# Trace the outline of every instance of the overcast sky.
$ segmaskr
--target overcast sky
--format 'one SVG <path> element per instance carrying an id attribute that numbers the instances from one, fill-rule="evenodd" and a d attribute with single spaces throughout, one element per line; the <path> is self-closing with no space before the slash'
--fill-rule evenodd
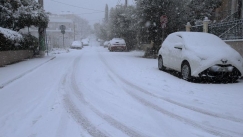
<path id="1" fill-rule="evenodd" d="M 109 9 L 112 7 L 116 7 L 117 4 L 121 4 L 124 5 L 125 1 L 126 0 L 43 0 L 44 2 L 44 9 L 49 12 L 54 13 L 60 14 L 65 12 L 77 14 L 81 16 L 83 18 L 89 21 L 90 25 L 92 25 L 97 22 L 101 22 L 104 17 L 104 15 L 105 5 L 108 4 Z M 128 4 L 130 5 L 134 5 L 134 0 L 128 0 Z"/>

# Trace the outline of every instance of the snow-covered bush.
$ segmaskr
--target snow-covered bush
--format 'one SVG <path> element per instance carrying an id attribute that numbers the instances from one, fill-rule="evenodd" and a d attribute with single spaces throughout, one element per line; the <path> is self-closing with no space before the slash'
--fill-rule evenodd
<path id="1" fill-rule="evenodd" d="M 20 42 L 23 40 L 23 36 L 19 33 L 15 31 L 8 29 L 7 29 L 0 27 L 0 51 L 6 50 L 10 50 L 14 49 L 18 47 Z"/>
<path id="2" fill-rule="evenodd" d="M 38 38 L 37 38 L 34 36 L 30 34 L 23 34 L 23 39 L 20 43 L 19 49 L 28 49 L 35 50 L 38 46 Z"/>

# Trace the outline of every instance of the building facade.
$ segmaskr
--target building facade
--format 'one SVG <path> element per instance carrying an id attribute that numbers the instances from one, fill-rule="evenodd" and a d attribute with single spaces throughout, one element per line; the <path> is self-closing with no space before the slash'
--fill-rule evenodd
<path id="1" fill-rule="evenodd" d="M 46 34 L 47 42 L 51 49 L 52 48 L 66 48 L 70 47 L 71 44 L 73 40 L 74 35 L 74 31 L 73 27 L 74 23 L 72 20 L 65 17 L 61 15 L 50 15 L 49 17 L 50 21 L 46 30 Z M 66 29 L 64 34 L 61 33 L 60 26 L 63 25 L 64 25 Z"/>
<path id="2" fill-rule="evenodd" d="M 47 49 L 49 50 L 53 48 L 69 48 L 74 38 L 74 30 L 73 25 L 74 27 L 74 21 L 65 17 L 65 16 L 55 14 L 51 14 L 50 16 L 49 14 L 49 21 L 48 26 L 46 29 L 46 39 L 45 37 Z M 34 36 L 38 38 L 39 36 L 38 32 L 38 28 L 37 28 L 33 26 L 32 27 L 23 29 L 20 31 L 23 33 L 29 33 Z M 66 27 L 64 36 L 61 32 L 60 27 L 60 26 L 63 25 Z"/>

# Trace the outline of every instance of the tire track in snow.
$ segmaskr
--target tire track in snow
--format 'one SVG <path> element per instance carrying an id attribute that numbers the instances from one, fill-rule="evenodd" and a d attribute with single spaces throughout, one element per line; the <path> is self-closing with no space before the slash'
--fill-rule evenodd
<path id="1" fill-rule="evenodd" d="M 72 77 L 73 73 L 69 71 L 68 71 L 66 75 L 64 77 L 61 83 L 61 87 L 62 87 L 65 93 L 64 98 L 63 100 L 65 109 L 68 111 L 71 116 L 84 130 L 88 132 L 88 134 L 89 134 L 94 137 L 108 137 L 107 135 L 96 128 L 88 119 L 79 109 L 72 100 L 70 96 L 67 94 L 70 94 L 68 90 L 70 84 L 68 80 Z M 71 67 L 74 67 L 70 70 L 73 71 L 75 67 L 77 62 L 80 60 L 81 56 L 80 56 L 76 58 L 75 59 L 72 64 Z M 83 101 L 82 103 L 84 103 Z"/>
<path id="2" fill-rule="evenodd" d="M 71 96 L 65 95 L 64 99 L 65 105 L 72 116 L 76 121 L 79 124 L 92 136 L 95 137 L 108 137 L 108 136 L 99 130 L 84 116 L 75 105 L 71 100 L 70 97 Z"/>
<path id="3" fill-rule="evenodd" d="M 235 122 L 242 123 L 243 123 L 243 119 L 238 118 L 230 116 L 228 116 L 211 112 L 195 107 L 183 104 L 180 103 L 170 99 L 168 99 L 164 97 L 158 96 L 139 87 L 140 86 L 135 85 L 121 77 L 115 73 L 113 72 L 115 71 L 111 70 L 111 67 L 110 69 L 107 63 L 106 63 L 104 59 L 102 59 L 105 64 L 106 64 L 113 74 L 114 74 L 122 81 L 126 84 L 130 86 L 131 87 L 132 87 L 141 92 L 143 92 L 143 93 L 148 95 L 162 100 L 178 106 L 194 111 L 210 116 L 217 118 L 219 118 Z"/>
<path id="4" fill-rule="evenodd" d="M 59 125 L 56 132 L 56 137 L 63 137 L 67 136 L 66 133 L 66 131 L 68 123 L 68 118 L 65 116 L 69 114 L 66 114 L 66 109 L 67 107 L 65 106 L 65 103 L 61 103 L 64 104 L 62 107 L 66 108 L 64 109 L 62 110 L 61 114 L 61 118 L 59 122 Z M 68 76 L 68 70 L 63 76 L 59 84 L 59 88 L 58 91 L 62 93 L 59 93 L 61 97 L 59 98 L 62 99 L 64 98 L 62 96 L 63 92 L 61 92 L 66 82 L 67 74 Z M 81 135 L 83 136 L 82 133 Z M 61 102 L 60 100 L 59 102 Z"/>
<path id="5" fill-rule="evenodd" d="M 136 89 L 136 91 L 142 92 L 153 97 L 157 98 L 170 103 L 187 109 L 203 114 L 217 118 L 219 118 L 235 122 L 242 123 L 243 120 L 241 119 L 236 118 L 228 116 L 221 115 L 209 112 L 206 111 L 201 109 L 190 106 L 188 106 L 184 104 L 179 103 L 175 101 L 169 100 L 171 99 L 165 99 L 167 98 L 157 96 L 139 87 L 138 86 L 131 83 L 121 77 L 116 74 L 115 74 L 117 77 L 127 85 L 134 89 Z M 228 132 L 242 136 L 243 136 L 243 134 L 238 133 L 231 131 L 228 130 Z M 218 128 L 216 127 L 209 127 L 212 128 Z M 222 130 L 226 130 L 224 129 L 219 129 Z M 130 93 L 132 92 L 128 92 L 128 94 Z"/>
<path id="6" fill-rule="evenodd" d="M 75 79 L 75 70 L 79 70 L 77 68 L 78 61 L 80 60 L 75 60 L 75 66 L 72 72 L 71 79 L 71 84 L 73 89 L 72 90 L 76 96 L 75 97 L 80 101 L 88 106 L 93 112 L 104 120 L 117 129 L 121 131 L 125 134 L 131 137 L 149 137 L 144 135 L 128 127 L 111 117 L 111 116 L 104 114 L 97 109 L 92 105 L 85 101 L 85 100 L 82 93 L 79 88 L 78 89 L 77 83 Z"/>
<path id="7" fill-rule="evenodd" d="M 123 82 L 131 87 L 132 87 L 141 92 L 143 92 L 143 93 L 148 95 L 162 100 L 178 106 L 194 111 L 210 116 L 217 118 L 219 118 L 235 122 L 242 123 L 243 123 L 243 119 L 233 117 L 229 116 L 227 116 L 211 112 L 209 112 L 205 110 L 191 106 L 183 104 L 180 103 L 164 97 L 158 96 L 139 87 L 133 84 L 132 84 L 126 80 L 120 77 L 118 78 L 123 81 Z"/>
<path id="8" fill-rule="evenodd" d="M 127 90 L 127 88 L 123 87 L 122 87 L 129 95 L 138 101 L 142 104 L 159 112 L 170 117 L 178 120 L 182 122 L 197 128 L 202 130 L 213 135 L 219 136 L 222 137 L 233 137 L 233 136 L 226 134 L 216 130 L 212 129 L 209 127 L 207 127 L 196 122 L 187 118 L 183 117 L 168 111 L 146 100 L 138 96 Z M 117 77 L 120 81 L 132 88 L 138 91 L 140 91 L 146 94 L 151 95 L 154 97 L 156 97 L 156 96 L 149 92 L 129 82 L 123 78 L 121 77 L 117 74 L 115 72 L 107 63 L 105 59 L 100 55 L 99 54 L 100 58 L 110 71 L 112 74 L 112 75 Z M 177 105 L 180 103 L 176 103 L 171 101 L 168 103 L 171 103 Z M 164 100 L 168 102 L 170 100 Z M 196 110 L 192 109 L 194 110 L 192 111 L 198 111 Z M 184 105 L 180 105 L 181 107 Z M 199 113 L 201 113 L 200 110 Z M 239 135 L 243 136 L 240 134 L 239 134 Z M 162 99 L 161 97 L 160 99 Z M 188 108 L 190 108 L 189 106 Z M 206 114 L 208 114 L 207 112 Z M 217 118 L 219 118 L 218 116 Z"/>

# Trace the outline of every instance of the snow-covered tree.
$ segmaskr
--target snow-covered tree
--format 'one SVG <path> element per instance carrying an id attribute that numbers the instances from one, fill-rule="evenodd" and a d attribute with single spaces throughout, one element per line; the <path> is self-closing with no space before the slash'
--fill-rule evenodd
<path id="1" fill-rule="evenodd" d="M 78 39 L 87 37 L 91 32 L 91 28 L 88 21 L 84 19 L 77 15 L 71 14 L 63 14 L 65 15 L 61 15 L 67 18 L 72 20 L 74 22 L 74 26 L 72 27 L 74 27 L 75 39 L 77 38 Z"/>
<path id="2" fill-rule="evenodd" d="M 112 8 L 110 12 L 109 25 L 109 37 L 110 39 L 116 37 L 124 38 L 127 44 L 127 46 L 129 50 L 133 48 L 135 44 L 136 36 L 136 29 L 135 22 L 137 22 L 137 20 L 135 14 L 136 10 L 135 7 L 131 6 L 126 7 L 120 6 L 122 7 Z"/>
<path id="3" fill-rule="evenodd" d="M 108 37 L 109 33 L 109 29 L 108 24 L 109 26 L 108 22 L 109 24 L 109 11 L 107 3 L 105 9 L 105 14 L 103 22 L 100 24 L 101 23 L 96 23 L 94 26 L 96 35 L 101 39 L 105 40 L 109 40 L 109 35 Z"/>
<path id="4" fill-rule="evenodd" d="M 13 28 L 14 17 L 13 12 L 13 8 L 11 4 L 8 0 L 0 0 L 0 19 L 1 17 L 0 23 L 0 27 L 7 28 Z"/>
<path id="5" fill-rule="evenodd" d="M 7 28 L 18 31 L 26 26 L 29 27 L 32 25 L 38 27 L 47 27 L 49 20 L 49 18 L 47 14 L 35 0 L 10 0 L 12 1 L 6 0 L 0 0 L 0 15 L 1 19 L 0 22 L 0 26 L 4 28 Z"/>
<path id="6" fill-rule="evenodd" d="M 139 38 L 141 42 L 145 42 L 148 43 L 152 41 L 157 45 L 161 45 L 162 31 L 160 20 L 161 15 L 166 15 L 168 19 L 168 22 L 165 29 L 165 35 L 179 30 L 186 24 L 187 20 L 185 15 L 186 13 L 186 5 L 188 2 L 188 0 L 136 0 L 137 14 L 138 22 L 137 26 L 139 26 Z"/>
<path id="7" fill-rule="evenodd" d="M 214 13 L 216 8 L 217 8 L 222 4 L 222 0 L 191 0 L 191 1 L 188 6 L 189 7 L 189 11 L 188 13 L 190 22 L 193 23 L 198 20 L 202 20 L 206 17 L 210 18 L 209 19 L 213 16 L 213 12 Z"/>

